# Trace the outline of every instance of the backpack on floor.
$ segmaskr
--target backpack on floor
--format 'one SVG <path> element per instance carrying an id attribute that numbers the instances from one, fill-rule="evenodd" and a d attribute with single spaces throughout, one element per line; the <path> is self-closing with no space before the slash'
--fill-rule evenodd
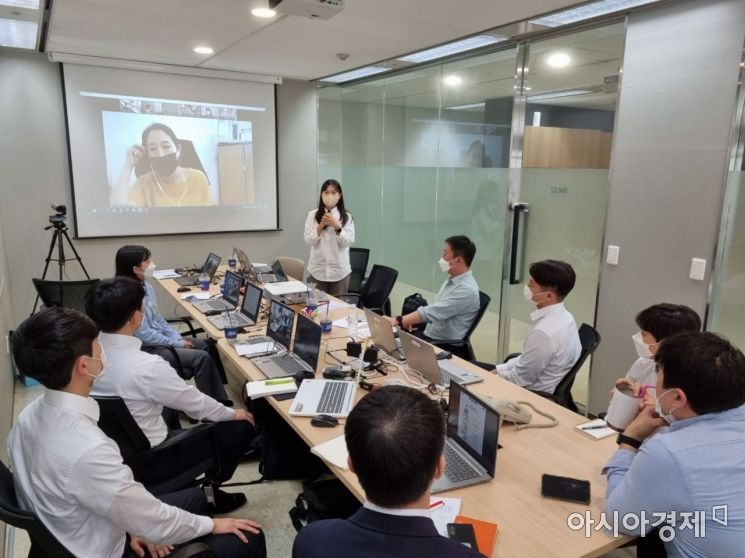
<path id="1" fill-rule="evenodd" d="M 303 483 L 303 490 L 296 499 L 295 505 L 289 512 L 290 517 L 293 525 L 298 532 L 308 523 L 318 520 L 340 518 L 345 519 L 351 516 L 360 508 L 361 504 L 339 479 L 329 474 Z"/>

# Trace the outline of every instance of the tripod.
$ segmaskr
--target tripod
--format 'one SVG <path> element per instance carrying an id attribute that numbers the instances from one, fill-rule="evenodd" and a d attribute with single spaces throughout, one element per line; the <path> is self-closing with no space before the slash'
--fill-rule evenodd
<path id="1" fill-rule="evenodd" d="M 81 267 L 87 279 L 91 279 L 84 265 L 67 232 L 68 228 L 63 217 L 58 214 L 50 217 L 50 225 L 44 228 L 44 230 L 54 229 L 42 276 L 45 280 L 49 269 L 50 262 L 55 260 L 58 264 L 60 281 L 64 281 L 64 268 L 68 260 L 77 260 Z M 75 256 L 74 258 L 66 258 L 64 244 L 65 239 L 66 240 Z M 35 314 L 40 296 L 37 294 L 32 313 Z M 52 257 L 56 246 L 57 250 L 57 258 Z"/>

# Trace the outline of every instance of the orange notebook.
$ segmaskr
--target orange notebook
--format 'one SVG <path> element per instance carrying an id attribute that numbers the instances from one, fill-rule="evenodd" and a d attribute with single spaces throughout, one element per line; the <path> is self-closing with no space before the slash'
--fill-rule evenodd
<path id="1" fill-rule="evenodd" d="M 485 556 L 490 557 L 492 554 L 495 542 L 498 534 L 499 528 L 497 524 L 476 519 L 458 514 L 455 519 L 455 523 L 464 524 L 471 524 L 474 529 L 477 544 L 479 552 Z"/>

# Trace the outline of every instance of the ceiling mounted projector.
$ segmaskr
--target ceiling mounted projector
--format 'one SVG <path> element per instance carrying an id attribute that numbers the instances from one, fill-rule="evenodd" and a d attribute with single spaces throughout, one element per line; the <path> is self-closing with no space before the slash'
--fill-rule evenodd
<path id="1" fill-rule="evenodd" d="M 339 13 L 343 10 L 343 0 L 269 0 L 269 7 L 284 15 L 295 15 L 315 19 L 320 19 L 327 20 Z"/>

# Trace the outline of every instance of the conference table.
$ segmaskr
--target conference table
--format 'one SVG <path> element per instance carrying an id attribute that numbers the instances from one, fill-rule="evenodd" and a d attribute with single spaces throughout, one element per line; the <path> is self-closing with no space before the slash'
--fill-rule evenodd
<path id="1" fill-rule="evenodd" d="M 628 536 L 611 537 L 600 522 L 605 501 L 606 479 L 601 473 L 602 467 L 616 448 L 615 436 L 596 440 L 577 431 L 575 427 L 587 421 L 584 417 L 454 356 L 459 365 L 482 375 L 485 381 L 467 386 L 474 393 L 527 402 L 558 419 L 559 424 L 551 428 L 530 428 L 517 430 L 514 424 L 504 421 L 500 429 L 495 477 L 491 482 L 437 494 L 462 500 L 459 514 L 499 524 L 499 532 L 492 556 L 527 557 L 587 557 L 601 555 L 630 541 Z M 179 293 L 175 281 L 168 279 L 159 282 L 167 294 L 210 336 L 216 340 L 226 368 L 240 379 L 261 380 L 265 377 L 248 358 L 239 356 L 220 330 L 216 328 Z M 587 505 L 544 498 L 541 494 L 541 478 L 543 473 L 587 480 L 591 482 L 591 504 Z M 309 417 L 292 417 L 288 414 L 292 400 L 277 401 L 274 397 L 268 397 L 269 402 L 311 448 L 343 434 L 344 418 L 336 428 L 319 428 L 311 426 Z M 332 332 L 323 336 L 316 375 L 319 379 L 324 368 L 337 362 L 327 351 L 346 346 L 346 329 L 334 327 Z M 365 498 L 355 475 L 348 470 L 328 463 L 329 468 L 361 501 Z M 367 380 L 371 383 L 382 385 L 393 379 L 404 379 L 403 374 L 398 372 Z M 238 336 L 264 334 L 265 320 L 251 331 Z M 337 308 L 330 313 L 335 318 L 347 317 L 347 308 Z M 547 422 L 543 417 L 533 413 L 533 423 Z M 358 388 L 357 399 L 364 397 L 368 392 Z M 343 360 L 347 359 L 343 351 L 333 353 Z M 213 285 L 213 293 L 219 288 Z"/>

